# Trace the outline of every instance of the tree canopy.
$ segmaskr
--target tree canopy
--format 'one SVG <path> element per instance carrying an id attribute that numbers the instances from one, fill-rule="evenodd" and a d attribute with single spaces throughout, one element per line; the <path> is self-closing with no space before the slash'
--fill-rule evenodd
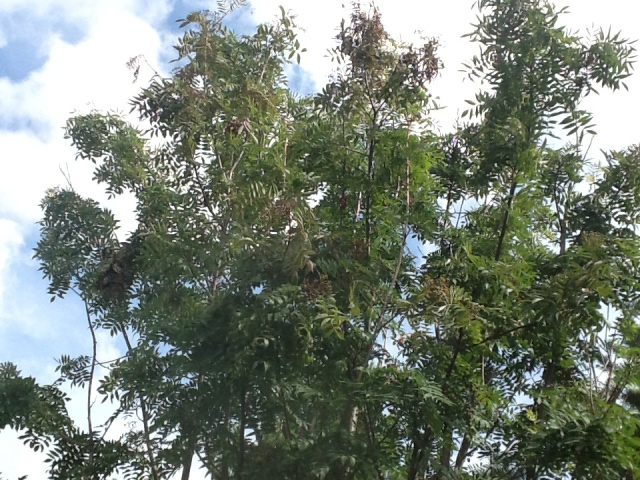
<path id="1" fill-rule="evenodd" d="M 48 190 L 42 202 L 41 237 L 35 251 L 53 299 L 73 293 L 84 302 L 93 350 L 79 357 L 60 356 L 57 383 L 42 386 L 9 363 L 0 365 L 0 427 L 15 428 L 32 449 L 46 449 L 51 479 L 168 478 L 176 474 L 185 480 L 199 467 L 212 479 L 352 480 L 485 479 L 632 479 L 640 476 L 640 377 L 639 282 L 640 148 L 605 152 L 601 163 L 590 159 L 585 148 L 594 132 L 592 116 L 580 106 L 583 98 L 599 89 L 619 89 L 632 71 L 634 48 L 623 36 L 602 31 L 585 39 L 561 26 L 563 12 L 544 0 L 478 0 L 479 17 L 469 36 L 481 49 L 465 68 L 479 89 L 453 134 L 439 135 L 430 124 L 430 86 L 443 66 L 435 39 L 414 46 L 396 42 L 385 30 L 378 10 L 356 6 L 336 37 L 335 73 L 320 93 L 302 97 L 289 88 L 285 68 L 303 52 L 288 14 L 246 36 L 225 27 L 224 16 L 239 4 L 187 16 L 177 48 L 178 66 L 169 77 L 156 76 L 131 102 L 137 125 L 118 114 L 95 112 L 69 119 L 66 130 L 80 160 L 95 163 L 95 180 L 111 195 L 134 194 L 137 229 L 122 236 L 112 212 L 68 187 Z M 68 415 L 66 385 L 87 389 L 87 425 L 77 425 Z M 124 339 L 125 355 L 108 363 L 96 355 L 98 329 Z M 138 420 L 122 438 L 108 436 L 109 426 L 118 418 L 137 415 Z M 95 400 L 113 404 L 113 415 L 105 424 L 95 425 L 91 412 Z"/>

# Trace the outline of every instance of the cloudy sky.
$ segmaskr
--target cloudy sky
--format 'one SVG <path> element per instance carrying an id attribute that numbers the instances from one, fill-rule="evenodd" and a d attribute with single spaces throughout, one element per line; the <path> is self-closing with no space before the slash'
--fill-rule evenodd
<path id="1" fill-rule="evenodd" d="M 127 199 L 108 203 L 105 196 L 90 183 L 90 166 L 75 162 L 73 151 L 63 136 L 64 121 L 74 112 L 85 112 L 92 109 L 128 112 L 127 103 L 152 72 L 144 64 L 137 84 L 125 64 L 132 56 L 143 55 L 154 69 L 167 73 L 173 53 L 171 47 L 178 35 L 175 20 L 194 10 L 215 7 L 214 0 L 0 0 L 0 362 L 13 361 L 26 373 L 45 383 L 54 380 L 55 359 L 62 354 L 78 355 L 90 352 L 90 342 L 81 306 L 72 300 L 49 302 L 45 283 L 32 256 L 38 237 L 39 202 L 47 188 L 67 184 L 62 172 L 68 175 L 77 191 L 105 202 L 126 225 L 133 219 Z M 418 32 L 439 38 L 445 69 L 432 85 L 432 91 L 444 108 L 434 115 L 439 129 L 449 130 L 464 107 L 464 98 L 471 98 L 476 87 L 462 81 L 461 67 L 478 49 L 461 38 L 475 18 L 472 0 L 377 0 L 385 23 L 392 34 L 410 42 Z M 308 49 L 292 85 L 305 94 L 321 87 L 332 67 L 326 55 L 341 18 L 349 15 L 349 0 L 254 0 L 252 7 L 233 17 L 233 26 L 246 32 L 259 22 L 273 20 L 280 4 L 296 14 L 302 43 Z M 599 135 L 591 151 L 597 157 L 599 149 L 618 149 L 640 141 L 637 117 L 640 106 L 640 74 L 628 81 L 630 91 L 591 97 L 585 105 L 595 113 Z M 563 18 L 564 23 L 583 32 L 595 25 L 622 31 L 630 38 L 640 38 L 635 2 L 624 0 L 563 0 L 556 3 L 569 6 L 571 13 Z M 10 431 L 0 432 L 0 472 L 9 480 L 27 473 L 31 479 L 45 478 L 44 456 L 31 453 Z M 99 357 L 104 360 L 118 357 L 119 346 L 105 336 L 100 341 Z"/>

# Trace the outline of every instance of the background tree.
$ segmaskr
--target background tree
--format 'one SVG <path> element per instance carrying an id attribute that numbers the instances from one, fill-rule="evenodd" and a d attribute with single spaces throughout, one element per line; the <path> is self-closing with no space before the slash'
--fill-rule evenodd
<path id="1" fill-rule="evenodd" d="M 69 188 L 48 190 L 43 203 L 42 235 L 36 251 L 54 299 L 73 291 L 84 301 L 94 349 L 89 356 L 59 359 L 60 382 L 43 388 L 8 364 L 0 368 L 0 421 L 21 431 L 34 449 L 48 448 L 51 478 L 107 478 L 117 472 L 128 478 L 190 477 L 195 459 L 213 479 L 272 478 L 284 479 L 633 478 L 638 469 L 638 237 L 638 148 L 606 153 L 604 165 L 592 174 L 582 146 L 593 122 L 579 102 L 598 87 L 618 89 L 630 72 L 633 48 L 617 35 L 600 33 L 586 40 L 557 25 L 562 12 L 541 0 L 483 0 L 472 38 L 482 49 L 467 69 L 483 86 L 469 110 L 470 121 L 454 134 L 438 137 L 429 126 L 429 85 L 442 66 L 434 39 L 419 46 L 399 44 L 385 32 L 378 10 L 355 7 L 349 22 L 342 23 L 335 51 L 336 73 L 320 94 L 302 98 L 289 90 L 283 68 L 301 52 L 292 20 L 284 14 L 275 24 L 259 26 L 253 35 L 239 36 L 222 25 L 226 11 L 191 14 L 181 25 L 187 30 L 177 45 L 179 66 L 168 79 L 157 76 L 131 103 L 141 126 L 132 125 L 119 115 L 95 113 L 70 119 L 66 130 L 81 159 L 96 163 L 95 178 L 114 197 L 130 191 L 135 197 L 138 227 L 125 239 L 116 235 L 117 223 L 108 211 Z M 87 429 L 74 425 L 66 413 L 62 382 L 87 388 Z M 97 329 L 122 337 L 127 352 L 108 365 L 96 357 Z M 109 427 L 118 418 L 136 413 L 141 421 L 120 439 L 106 440 Z M 105 425 L 93 425 L 91 410 L 95 396 L 114 403 L 114 414 Z M 558 149 L 560 134 L 572 140 Z"/>

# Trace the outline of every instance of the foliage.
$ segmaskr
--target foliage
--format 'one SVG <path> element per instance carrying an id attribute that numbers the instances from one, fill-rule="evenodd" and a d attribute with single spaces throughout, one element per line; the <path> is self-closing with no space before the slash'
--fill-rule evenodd
<path id="1" fill-rule="evenodd" d="M 9 364 L 0 366 L 0 424 L 25 432 L 23 438 L 35 449 L 48 448 L 51 478 L 166 478 L 178 472 L 184 480 L 198 464 L 214 479 L 441 479 L 634 478 L 640 468 L 639 418 L 640 358 L 637 215 L 640 210 L 640 148 L 608 153 L 597 168 L 582 154 L 583 143 L 592 133 L 592 117 L 579 103 L 598 88 L 618 89 L 631 72 L 633 47 L 618 35 L 599 33 L 587 40 L 559 26 L 561 11 L 541 0 L 480 0 L 478 22 L 470 36 L 482 49 L 468 66 L 469 75 L 483 86 L 465 114 L 469 121 L 453 134 L 438 136 L 429 125 L 429 86 L 442 66 L 434 39 L 417 46 L 396 43 L 385 31 L 378 10 L 355 7 L 349 22 L 343 22 L 333 52 L 337 72 L 319 94 L 303 98 L 289 90 L 284 69 L 301 52 L 292 20 L 284 13 L 276 23 L 259 26 L 253 35 L 239 36 L 222 25 L 225 11 L 191 14 L 181 25 L 186 29 L 177 46 L 179 65 L 168 79 L 158 76 L 131 101 L 140 127 L 115 114 L 94 113 L 69 119 L 66 130 L 81 159 L 95 163 L 95 179 L 114 197 L 130 191 L 136 198 L 137 229 L 123 239 L 110 212 L 69 188 L 49 190 L 43 202 L 42 236 L 36 250 L 53 299 L 74 291 L 85 304 L 94 349 L 92 355 L 60 358 L 57 384 L 42 387 Z M 128 350 L 97 379 L 96 335 L 100 328 L 123 338 Z M 87 389 L 88 430 L 73 424 L 65 410 L 64 382 Z M 95 396 L 114 405 L 114 415 L 105 425 L 93 426 L 90 409 Z M 117 418 L 135 414 L 141 419 L 121 438 L 106 440 L 105 433 Z M 571 139 L 560 148 L 558 137 Z"/>

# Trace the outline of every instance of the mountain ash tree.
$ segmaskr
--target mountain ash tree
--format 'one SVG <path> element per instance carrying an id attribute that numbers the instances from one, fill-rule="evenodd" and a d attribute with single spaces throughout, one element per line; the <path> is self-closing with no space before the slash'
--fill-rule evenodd
<path id="1" fill-rule="evenodd" d="M 211 479 L 365 480 L 488 479 L 633 479 L 640 475 L 640 384 L 639 275 L 640 149 L 605 152 L 603 162 L 590 161 L 585 150 L 593 131 L 593 119 L 580 102 L 599 89 L 618 89 L 631 72 L 634 48 L 621 36 L 602 32 L 584 38 L 560 26 L 563 12 L 544 0 L 479 0 L 479 17 L 469 37 L 480 50 L 465 68 L 479 89 L 455 132 L 440 136 L 430 122 L 430 86 L 443 66 L 435 39 L 408 46 L 388 36 L 377 9 L 355 6 L 349 20 L 342 22 L 332 54 L 337 69 L 320 93 L 301 97 L 289 88 L 285 72 L 302 51 L 289 16 L 240 36 L 225 26 L 224 15 L 239 5 L 188 15 L 176 48 L 178 66 L 168 78 L 158 75 L 130 102 L 138 123 L 116 114 L 96 112 L 71 118 L 65 130 L 80 159 L 95 164 L 94 180 L 112 196 L 134 195 L 137 229 L 121 234 L 111 212 L 68 187 L 48 190 L 42 202 L 41 236 L 35 251 L 53 299 L 73 294 L 84 303 L 93 349 L 79 358 L 59 357 L 59 381 L 42 386 L 7 363 L 0 367 L 0 426 L 17 429 L 30 448 L 46 450 L 51 479 L 188 478 L 200 467 Z M 64 385 L 86 388 L 87 425 L 78 425 L 69 418 Z M 115 361 L 97 357 L 97 332 L 103 330 L 121 339 L 127 350 Z M 95 400 L 113 405 L 113 416 L 104 424 L 96 424 L 91 413 Z M 138 419 L 122 437 L 108 435 L 112 423 L 131 416 Z"/>

